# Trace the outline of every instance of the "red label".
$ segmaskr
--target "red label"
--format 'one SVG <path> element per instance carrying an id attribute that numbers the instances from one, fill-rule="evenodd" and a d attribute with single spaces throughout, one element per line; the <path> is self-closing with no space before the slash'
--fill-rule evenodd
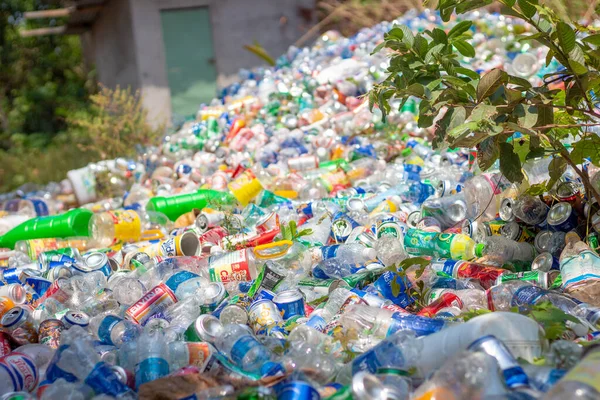
<path id="1" fill-rule="evenodd" d="M 125 313 L 129 318 L 142 325 L 152 316 L 162 311 L 171 305 L 176 303 L 177 300 L 172 290 L 163 283 L 160 283 L 148 292 L 134 304 L 127 309 Z"/>

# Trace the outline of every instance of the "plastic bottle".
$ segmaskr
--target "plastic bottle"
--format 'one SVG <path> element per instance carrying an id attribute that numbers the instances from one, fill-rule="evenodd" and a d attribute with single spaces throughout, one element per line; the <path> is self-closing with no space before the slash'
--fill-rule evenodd
<path id="1" fill-rule="evenodd" d="M 140 334 L 141 330 L 140 326 L 113 314 L 102 314 L 96 316 L 90 320 L 89 329 L 101 342 L 119 347 L 124 343 L 128 341 L 135 340 Z"/>
<path id="2" fill-rule="evenodd" d="M 590 247 L 583 242 L 575 232 L 568 232 L 565 238 L 566 245 L 561 254 L 560 259 L 560 267 L 564 291 L 579 300 L 600 307 L 600 256 L 589 248 Z"/>
<path id="3" fill-rule="evenodd" d="M 169 223 L 165 215 L 157 212 L 146 212 L 130 210 L 123 211 L 110 211 L 94 215 L 90 220 L 89 225 L 89 231 L 91 235 L 95 246 L 100 248 L 110 246 L 119 241 L 128 242 L 132 241 L 135 242 L 144 239 L 157 239 L 163 237 L 162 226 L 167 232 Z"/>
<path id="4" fill-rule="evenodd" d="M 543 399 L 549 400 L 570 399 L 581 399 L 590 400 L 600 398 L 600 388 L 598 384 L 600 376 L 599 365 L 600 367 L 600 347 L 596 345 L 588 348 L 585 353 L 581 361 L 557 382 Z"/>
<path id="5" fill-rule="evenodd" d="M 527 261 L 532 261 L 535 257 L 535 249 L 531 244 L 523 242 L 518 242 L 506 238 L 502 236 L 492 236 L 485 238 L 483 243 L 478 243 L 475 247 L 475 256 L 480 257 L 486 256 L 495 261 L 505 262 L 514 260 Z"/>
<path id="6" fill-rule="evenodd" d="M 407 253 L 417 256 L 431 256 L 461 260 L 472 260 L 475 256 L 475 243 L 471 238 L 466 235 L 461 234 L 445 233 L 429 232 L 413 228 L 409 229 L 404 237 L 404 247 Z"/>
<path id="7" fill-rule="evenodd" d="M 155 332 L 153 335 L 145 332 L 137 339 L 137 363 L 135 369 L 135 377 L 136 387 L 164 376 L 169 373 L 170 369 L 168 361 L 168 349 L 164 338 L 160 332 Z"/>
<path id="8" fill-rule="evenodd" d="M 81 236 L 89 236 L 89 221 L 94 213 L 85 209 L 75 209 L 62 214 L 54 216 L 38 217 L 25 222 L 12 229 L 0 237 L 0 247 L 4 247 L 12 249 L 17 241 L 24 240 L 44 238 L 61 238 Z"/>
<path id="9" fill-rule="evenodd" d="M 171 221 L 175 221 L 181 215 L 191 211 L 195 208 L 202 209 L 208 206 L 221 205 L 232 205 L 236 199 L 228 193 L 209 189 L 203 189 L 193 193 L 179 195 L 168 197 L 154 197 L 149 200 L 146 207 L 147 211 L 152 211 L 161 213 L 167 216 Z"/>
<path id="10" fill-rule="evenodd" d="M 267 348 L 258 341 L 246 325 L 230 324 L 223 327 L 223 334 L 217 338 L 216 347 L 220 351 L 233 362 L 244 370 L 252 372 L 260 371 L 263 364 L 270 360 L 271 356 Z"/>

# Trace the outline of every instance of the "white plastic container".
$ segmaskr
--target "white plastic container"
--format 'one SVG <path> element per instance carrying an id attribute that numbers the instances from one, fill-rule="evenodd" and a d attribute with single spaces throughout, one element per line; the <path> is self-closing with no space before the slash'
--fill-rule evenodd
<path id="1" fill-rule="evenodd" d="M 74 170 L 68 171 L 67 176 L 72 185 L 75 196 L 80 205 L 89 203 L 95 201 L 97 196 L 95 190 L 96 183 L 94 174 L 87 165 L 86 167 Z"/>
<path id="2" fill-rule="evenodd" d="M 419 338 L 423 343 L 423 350 L 419 362 L 418 369 L 421 376 L 426 376 L 432 371 L 440 367 L 449 359 L 461 351 L 465 350 L 475 340 L 485 335 L 493 335 L 506 344 L 516 358 L 522 358 L 532 363 L 535 358 L 541 356 L 547 344 L 542 328 L 534 320 L 520 314 L 508 312 L 494 312 L 479 316 L 467 322 L 451 326 L 433 334 Z"/>

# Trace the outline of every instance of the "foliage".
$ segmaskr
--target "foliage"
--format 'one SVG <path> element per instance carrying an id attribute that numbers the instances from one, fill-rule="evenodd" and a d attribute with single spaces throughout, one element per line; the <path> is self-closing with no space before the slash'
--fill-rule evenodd
<path id="1" fill-rule="evenodd" d="M 288 240 L 293 241 L 297 240 L 301 237 L 311 235 L 314 231 L 311 229 L 304 229 L 300 231 L 297 230 L 297 226 L 296 221 L 292 220 L 287 225 L 284 223 L 281 224 L 281 234 L 282 240 Z"/>
<path id="2" fill-rule="evenodd" d="M 113 90 L 102 86 L 100 92 L 90 96 L 91 104 L 89 111 L 78 112 L 67 120 L 72 128 L 83 132 L 89 143 L 79 143 L 79 148 L 96 151 L 102 160 L 118 157 L 130 157 L 135 155 L 137 150 L 152 145 L 157 145 L 164 134 L 164 127 L 153 128 L 147 121 L 147 111 L 143 108 L 140 93 L 132 93 L 131 88 L 123 89 L 118 87 Z"/>
<path id="3" fill-rule="evenodd" d="M 85 166 L 90 162 L 118 157 L 134 156 L 139 145 L 146 146 L 159 144 L 163 133 L 162 128 L 152 128 L 146 121 L 146 112 L 141 106 L 141 99 L 129 89 L 118 89 L 112 90 L 103 87 L 100 92 L 91 96 L 92 105 L 90 109 L 77 112 L 68 121 L 68 130 L 58 134 L 48 141 L 48 135 L 38 134 L 31 135 L 13 134 L 9 142 L 9 150 L 0 150 L 0 193 L 9 191 L 27 182 L 38 183 L 64 180 L 67 171 Z"/>
<path id="4" fill-rule="evenodd" d="M 595 93 L 600 92 L 600 34 L 576 23 L 565 20 L 566 15 L 558 15 L 551 9 L 535 0 L 500 0 L 503 14 L 523 20 L 532 26 L 533 34 L 516 34 L 520 42 L 532 42 L 548 48 L 547 65 L 555 58 L 565 69 L 546 75 L 541 86 L 534 87 L 528 80 L 496 68 L 480 76 L 477 72 L 460 64 L 458 60 L 459 56 L 470 58 L 476 54 L 470 42 L 472 21 L 461 21 L 448 31 L 436 28 L 415 34 L 406 26 L 396 26 L 384 36 L 384 41 L 375 48 L 374 53 L 386 47 L 390 52 L 389 76 L 369 93 L 369 103 L 372 108 L 377 103 L 384 116 L 391 111 L 390 98 L 399 99 L 400 107 L 410 98 L 420 99 L 418 122 L 419 127 L 434 129 L 434 148 L 457 147 L 477 148 L 479 168 L 486 170 L 499 161 L 500 170 L 511 182 L 521 182 L 524 178 L 521 168 L 523 161 L 543 155 L 554 157 L 550 167 L 551 179 L 544 189 L 549 190 L 569 165 L 580 176 L 588 191 L 600 201 L 600 196 L 591 185 L 586 171 L 577 165 L 589 157 L 594 164 L 600 165 L 600 138 L 588 128 L 598 125 L 599 114 L 594 105 Z M 437 6 L 443 20 L 448 23 L 453 13 L 462 14 L 491 4 L 494 0 L 440 0 Z M 510 139 L 516 131 L 524 135 L 518 149 Z M 568 138 L 576 140 L 572 154 L 562 142 Z"/>
<path id="5" fill-rule="evenodd" d="M 579 320 L 573 316 L 566 313 L 549 302 L 543 302 L 534 306 L 528 311 L 527 315 L 533 319 L 544 328 L 545 337 L 550 340 L 558 340 L 568 331 L 567 322 L 575 323 L 579 323 Z"/>
<path id="6" fill-rule="evenodd" d="M 40 22 L 29 22 L 26 28 L 22 12 L 58 6 L 51 1 L 31 0 L 3 0 L 0 4 L 0 148 L 7 149 L 11 144 L 11 135 L 41 133 L 48 136 L 47 141 L 54 135 L 66 129 L 66 117 L 72 112 L 85 108 L 88 95 L 95 90 L 92 75 L 83 62 L 80 42 L 78 36 L 58 36 L 20 37 L 19 30 L 27 28 L 35 28 Z"/>

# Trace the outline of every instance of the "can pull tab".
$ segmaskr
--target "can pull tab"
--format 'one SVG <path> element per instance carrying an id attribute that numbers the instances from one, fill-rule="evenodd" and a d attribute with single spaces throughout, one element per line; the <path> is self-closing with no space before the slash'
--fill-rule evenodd
<path id="1" fill-rule="evenodd" d="M 275 242 L 257 246 L 254 249 L 254 253 L 257 258 L 262 259 L 271 259 L 281 257 L 286 254 L 293 244 L 293 242 L 289 240 L 284 240 Z"/>
<path id="2" fill-rule="evenodd" d="M 161 239 L 165 236 L 164 235 L 162 231 L 158 229 L 151 229 L 149 230 L 142 231 L 141 240 L 147 241 L 145 240 L 154 240 Z"/>

